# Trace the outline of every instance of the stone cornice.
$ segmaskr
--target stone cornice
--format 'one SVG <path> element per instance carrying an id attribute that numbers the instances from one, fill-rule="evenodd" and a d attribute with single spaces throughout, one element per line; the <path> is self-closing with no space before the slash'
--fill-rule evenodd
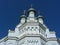
<path id="1" fill-rule="evenodd" d="M 49 41 L 57 41 L 60 45 L 60 37 L 59 39 L 55 37 L 51 37 L 46 39 Z"/>
<path id="2" fill-rule="evenodd" d="M 57 38 L 55 37 L 51 37 L 46 39 L 49 41 L 57 41 Z"/>
<path id="3" fill-rule="evenodd" d="M 57 32 L 53 31 L 50 31 L 50 34 L 55 34 Z"/>
<path id="4" fill-rule="evenodd" d="M 6 39 L 11 40 L 18 40 L 18 38 L 16 37 L 11 37 L 11 36 Z"/>
<path id="5" fill-rule="evenodd" d="M 2 42 L 6 42 L 8 40 L 20 40 L 16 37 L 9 37 L 8 36 L 4 37 L 4 38 L 0 40 L 0 44 Z"/>
<path id="6" fill-rule="evenodd" d="M 45 41 L 47 41 L 47 39 L 43 37 L 43 36 L 39 34 L 34 34 L 36 35 L 32 34 L 26 34 L 22 36 L 18 39 L 20 40 L 26 37 L 39 37 Z"/>

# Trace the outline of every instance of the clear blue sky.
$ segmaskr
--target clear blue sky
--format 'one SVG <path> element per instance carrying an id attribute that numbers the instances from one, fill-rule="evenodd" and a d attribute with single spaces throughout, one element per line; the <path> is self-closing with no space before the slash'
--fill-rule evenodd
<path id="1" fill-rule="evenodd" d="M 10 29 L 14 30 L 14 29 L 19 22 L 20 21 L 20 17 L 23 13 L 23 10 L 27 10 L 26 11 L 30 8 L 31 3 L 32 5 L 33 3 L 33 7 L 37 10 L 36 11 L 40 10 L 41 12 L 41 14 L 44 18 L 44 22 L 51 31 L 56 31 L 57 37 L 59 37 L 60 39 L 60 0 L 0 0 L 0 38 L 1 38 L 5 37 L 8 33 L 9 28 Z"/>

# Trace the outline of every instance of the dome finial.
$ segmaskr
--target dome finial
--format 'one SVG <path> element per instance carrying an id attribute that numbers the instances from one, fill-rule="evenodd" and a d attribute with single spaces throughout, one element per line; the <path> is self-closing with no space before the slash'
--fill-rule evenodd
<path id="1" fill-rule="evenodd" d="M 31 3 L 31 7 L 28 11 L 28 13 L 31 11 L 36 12 L 35 9 L 34 9 L 32 4 Z"/>
<path id="2" fill-rule="evenodd" d="M 43 18 L 43 16 L 41 16 L 41 13 L 39 9 L 38 12 L 38 18 Z"/>
<path id="3" fill-rule="evenodd" d="M 31 9 L 33 7 L 32 3 L 31 5 Z"/>
<path id="4" fill-rule="evenodd" d="M 23 10 L 23 16 L 22 14 L 21 18 L 26 18 L 25 13 L 26 15 L 26 10 Z"/>
<path id="5" fill-rule="evenodd" d="M 26 10 L 24 10 L 23 14 L 25 15 L 26 14 Z"/>
<path id="6" fill-rule="evenodd" d="M 38 15 L 40 15 L 40 10 L 38 10 Z"/>

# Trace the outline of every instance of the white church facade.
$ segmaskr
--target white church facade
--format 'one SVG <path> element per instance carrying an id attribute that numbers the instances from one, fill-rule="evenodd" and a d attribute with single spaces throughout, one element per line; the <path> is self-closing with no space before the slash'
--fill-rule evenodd
<path id="1" fill-rule="evenodd" d="M 54 31 L 49 31 L 49 27 L 48 29 L 47 27 L 44 23 L 43 17 L 39 14 L 38 15 L 36 18 L 35 14 L 36 12 L 34 8 L 30 8 L 28 11 L 28 18 L 24 13 L 21 17 L 21 20 L 19 24 L 16 26 L 14 31 L 13 31 L 9 29 L 8 34 L 7 36 L 1 39 L 0 40 L 0 45 L 60 45 L 60 39 L 57 39 L 56 35 Z"/>

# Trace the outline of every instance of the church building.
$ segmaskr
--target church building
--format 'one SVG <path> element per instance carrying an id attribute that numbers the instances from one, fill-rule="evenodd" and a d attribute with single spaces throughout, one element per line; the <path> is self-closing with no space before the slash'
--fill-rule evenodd
<path id="1" fill-rule="evenodd" d="M 28 11 L 28 13 L 27 11 L 28 15 L 27 17 L 24 10 L 24 14 L 20 17 L 21 19 L 19 23 L 15 28 L 15 30 L 10 30 L 9 28 L 8 35 L 7 36 L 1 39 L 0 40 L 0 45 L 60 45 L 60 38 L 59 40 L 56 36 L 56 33 L 54 31 L 50 31 L 49 29 L 45 24 L 43 18 L 43 16 L 41 16 L 40 11 L 37 17 L 35 16 L 36 14 L 36 10 L 35 9 L 31 7 Z"/>

